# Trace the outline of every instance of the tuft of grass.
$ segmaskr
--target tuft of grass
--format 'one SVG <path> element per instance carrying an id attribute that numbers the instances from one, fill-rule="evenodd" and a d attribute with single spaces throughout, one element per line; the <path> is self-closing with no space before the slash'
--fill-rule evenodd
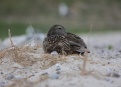
<path id="1" fill-rule="evenodd" d="M 7 48 L 0 51 L 0 57 L 1 59 L 5 57 L 6 56 L 15 62 L 23 66 L 31 66 L 37 62 L 38 61 L 40 61 L 40 65 L 39 65 L 41 69 L 46 69 L 57 63 L 58 61 L 62 61 L 66 60 L 62 58 L 64 56 L 56 56 L 49 54 L 43 54 L 43 51 L 40 51 L 40 54 L 36 54 L 37 50 L 41 50 L 42 49 L 42 45 L 41 47 L 42 43 L 40 46 L 40 43 L 36 42 L 34 43 L 37 43 L 33 46 L 30 45 L 32 44 L 27 43 L 23 45 L 19 45 L 19 46 L 14 45 L 13 41 L 12 43 L 10 28 L 8 31 L 8 32 L 11 45 L 11 46 Z"/>
<path id="2" fill-rule="evenodd" d="M 108 45 L 107 49 L 108 47 L 108 50 L 112 50 L 113 48 L 113 46 L 112 45 Z"/>

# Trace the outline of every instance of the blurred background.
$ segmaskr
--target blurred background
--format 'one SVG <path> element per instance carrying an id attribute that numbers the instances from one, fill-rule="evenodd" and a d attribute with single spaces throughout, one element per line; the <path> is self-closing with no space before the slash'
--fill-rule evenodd
<path id="1" fill-rule="evenodd" d="M 117 31 L 121 31 L 121 0 L 0 0 L 0 38 L 5 39 L 3 38 L 8 37 L 8 29 L 11 29 L 11 32 L 13 36 L 18 35 L 25 34 L 26 30 L 27 27 L 32 25 L 35 30 L 35 31 L 40 32 L 46 33 L 50 27 L 54 25 L 55 24 L 60 24 L 64 26 L 67 30 L 68 31 L 75 33 L 88 33 L 90 29 L 90 26 L 93 25 L 92 30 L 93 28 L 92 32 L 100 32 Z"/>

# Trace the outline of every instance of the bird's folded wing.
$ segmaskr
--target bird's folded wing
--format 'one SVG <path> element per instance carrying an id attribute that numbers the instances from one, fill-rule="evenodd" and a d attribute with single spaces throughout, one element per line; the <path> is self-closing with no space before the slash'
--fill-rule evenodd
<path id="1" fill-rule="evenodd" d="M 70 46 L 74 46 L 81 47 L 81 45 L 73 41 L 69 41 Z"/>
<path id="2" fill-rule="evenodd" d="M 84 50 L 79 49 L 81 50 L 77 50 L 75 51 L 82 53 L 86 51 Z"/>

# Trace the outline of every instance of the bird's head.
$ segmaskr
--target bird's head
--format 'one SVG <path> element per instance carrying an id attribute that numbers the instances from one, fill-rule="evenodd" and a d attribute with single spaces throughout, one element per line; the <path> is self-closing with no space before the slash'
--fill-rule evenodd
<path id="1" fill-rule="evenodd" d="M 65 28 L 61 25 L 56 25 L 52 26 L 48 32 L 47 37 L 49 37 L 49 36 L 57 34 L 58 35 L 66 35 L 66 33 Z"/>

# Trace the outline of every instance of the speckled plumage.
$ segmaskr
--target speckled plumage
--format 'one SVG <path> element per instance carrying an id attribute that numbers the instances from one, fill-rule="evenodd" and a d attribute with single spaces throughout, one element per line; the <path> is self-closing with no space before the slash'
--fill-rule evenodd
<path id="1" fill-rule="evenodd" d="M 66 32 L 64 27 L 60 25 L 53 25 L 55 26 L 51 27 L 47 34 L 47 37 L 44 39 L 43 44 L 43 48 L 45 53 L 50 53 L 54 51 L 56 51 L 60 54 L 66 54 L 64 55 L 73 54 L 78 54 L 82 53 L 81 54 L 85 52 L 87 50 L 84 50 L 88 48 L 87 47 L 83 40 L 78 36 L 74 34 Z"/>
<path id="2" fill-rule="evenodd" d="M 56 51 L 61 54 L 65 53 L 63 52 L 65 51 L 69 51 L 70 50 L 70 46 L 69 48 L 70 44 L 69 45 L 68 41 L 65 36 L 59 35 L 52 35 L 46 38 L 45 39 L 43 43 L 44 52 L 49 53 L 53 52 L 51 51 Z"/>

